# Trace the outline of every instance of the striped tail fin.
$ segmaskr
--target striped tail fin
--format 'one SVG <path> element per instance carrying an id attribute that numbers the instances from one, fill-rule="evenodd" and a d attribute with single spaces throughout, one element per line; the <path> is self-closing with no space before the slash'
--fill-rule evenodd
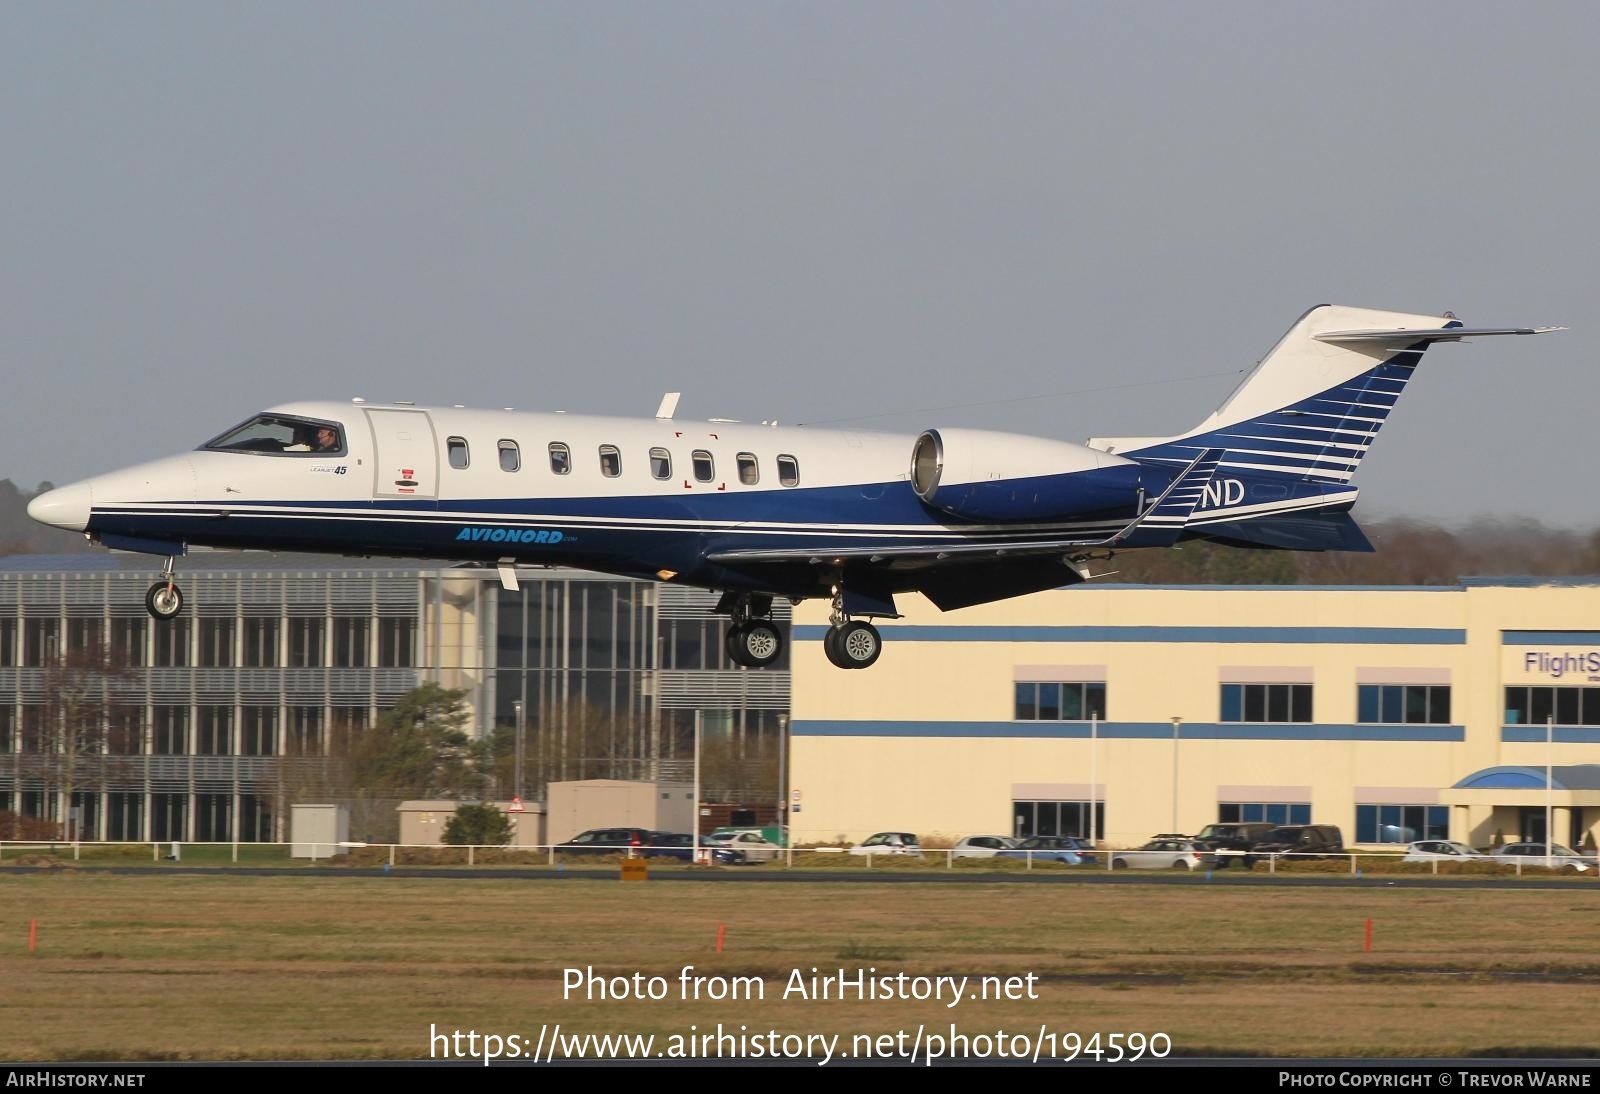
<path id="1" fill-rule="evenodd" d="M 1089 446 L 1141 461 L 1183 468 L 1207 449 L 1227 449 L 1219 472 L 1256 480 L 1322 484 L 1336 489 L 1348 483 L 1404 390 L 1429 343 L 1481 336 L 1542 333 L 1555 328 L 1466 328 L 1452 316 L 1436 317 L 1325 305 L 1307 311 L 1214 413 L 1188 433 L 1173 438 L 1091 438 Z"/>

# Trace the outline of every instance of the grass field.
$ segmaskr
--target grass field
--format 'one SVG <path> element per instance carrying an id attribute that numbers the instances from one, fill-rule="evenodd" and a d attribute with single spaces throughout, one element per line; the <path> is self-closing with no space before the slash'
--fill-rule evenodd
<path id="1" fill-rule="evenodd" d="M 1581 885 L 1552 892 L 1244 887 L 1191 879 L 1151 886 L 873 883 L 623 883 L 605 878 L 459 880 L 355 877 L 121 876 L 65 869 L 46 874 L 0 873 L 0 1056 L 10 1060 L 287 1059 L 427 1058 L 430 1029 L 538 1037 L 541 1025 L 561 1023 L 564 1033 L 698 1033 L 717 1026 L 802 1033 L 879 1034 L 917 1028 L 993 1034 L 998 1030 L 1168 1034 L 1176 1056 L 1352 1056 L 1598 1055 L 1592 1006 L 1600 976 L 1600 891 Z M 973 976 L 1036 976 L 1035 999 L 930 1001 L 783 998 L 794 969 L 806 976 L 872 967 L 876 973 Z M 563 971 L 574 967 L 609 976 L 660 975 L 670 990 L 664 1001 L 563 999 Z M 684 966 L 694 975 L 760 978 L 761 999 L 682 1001 Z M 29 922 L 38 921 L 37 952 L 28 953 Z M 1373 949 L 1363 948 L 1366 919 L 1373 920 Z"/>

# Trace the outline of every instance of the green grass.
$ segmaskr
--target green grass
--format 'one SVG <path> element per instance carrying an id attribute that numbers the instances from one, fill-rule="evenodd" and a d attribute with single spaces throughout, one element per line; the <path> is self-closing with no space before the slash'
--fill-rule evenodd
<path id="1" fill-rule="evenodd" d="M 723 1021 L 799 1033 L 882 1034 L 906 1028 L 996 1029 L 1168 1033 L 1179 1055 L 1560 1055 L 1593 1046 L 1591 1002 L 1600 977 L 1600 925 L 1588 887 L 1487 892 L 1384 888 L 1261 888 L 1220 884 L 1086 885 L 800 883 L 684 884 L 619 883 L 605 870 L 555 880 L 366 878 L 323 869 L 288 878 L 161 874 L 115 876 L 65 868 L 47 873 L 0 872 L 0 1051 L 11 1060 L 166 1059 L 346 1059 L 426 1057 L 429 1027 L 535 1035 L 545 1022 L 571 1032 L 668 1034 Z M 1037 998 L 960 1003 L 782 999 L 789 977 L 811 971 L 1038 977 Z M 661 975 L 674 989 L 668 1001 L 562 996 L 567 968 L 613 976 Z M 693 975 L 759 977 L 766 998 L 737 1004 L 677 1000 L 682 969 Z M 27 953 L 28 923 L 38 921 L 38 952 Z M 1373 951 L 1363 949 L 1366 919 L 1374 923 Z"/>

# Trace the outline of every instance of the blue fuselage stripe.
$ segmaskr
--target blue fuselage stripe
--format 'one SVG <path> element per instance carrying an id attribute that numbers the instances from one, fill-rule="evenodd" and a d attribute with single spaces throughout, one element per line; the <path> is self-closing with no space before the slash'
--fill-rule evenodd
<path id="1" fill-rule="evenodd" d="M 1442 628 L 1261 627 L 1145 626 L 1014 626 L 904 625 L 882 627 L 885 641 L 1061 643 L 1206 643 L 1410 645 L 1466 645 L 1466 630 Z M 792 628 L 795 641 L 821 641 L 828 628 L 820 625 L 799 625 Z"/>

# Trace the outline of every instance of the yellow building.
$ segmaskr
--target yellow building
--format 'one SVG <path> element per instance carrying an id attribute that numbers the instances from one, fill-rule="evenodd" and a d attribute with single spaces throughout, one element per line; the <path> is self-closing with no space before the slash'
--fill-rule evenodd
<path id="1" fill-rule="evenodd" d="M 971 834 L 1092 834 L 1114 846 L 1136 846 L 1158 832 L 1193 832 L 1219 819 L 1338 824 L 1350 845 L 1451 837 L 1477 846 L 1544 837 L 1547 807 L 1555 841 L 1577 845 L 1600 824 L 1600 583 L 1470 580 L 1453 587 L 1210 587 L 1081 585 L 943 615 L 916 597 L 901 598 L 905 619 L 883 623 L 884 654 L 866 671 L 836 670 L 821 651 L 827 605 L 810 603 L 795 610 L 789 823 L 796 842 L 855 840 L 884 829 L 955 838 Z"/>

